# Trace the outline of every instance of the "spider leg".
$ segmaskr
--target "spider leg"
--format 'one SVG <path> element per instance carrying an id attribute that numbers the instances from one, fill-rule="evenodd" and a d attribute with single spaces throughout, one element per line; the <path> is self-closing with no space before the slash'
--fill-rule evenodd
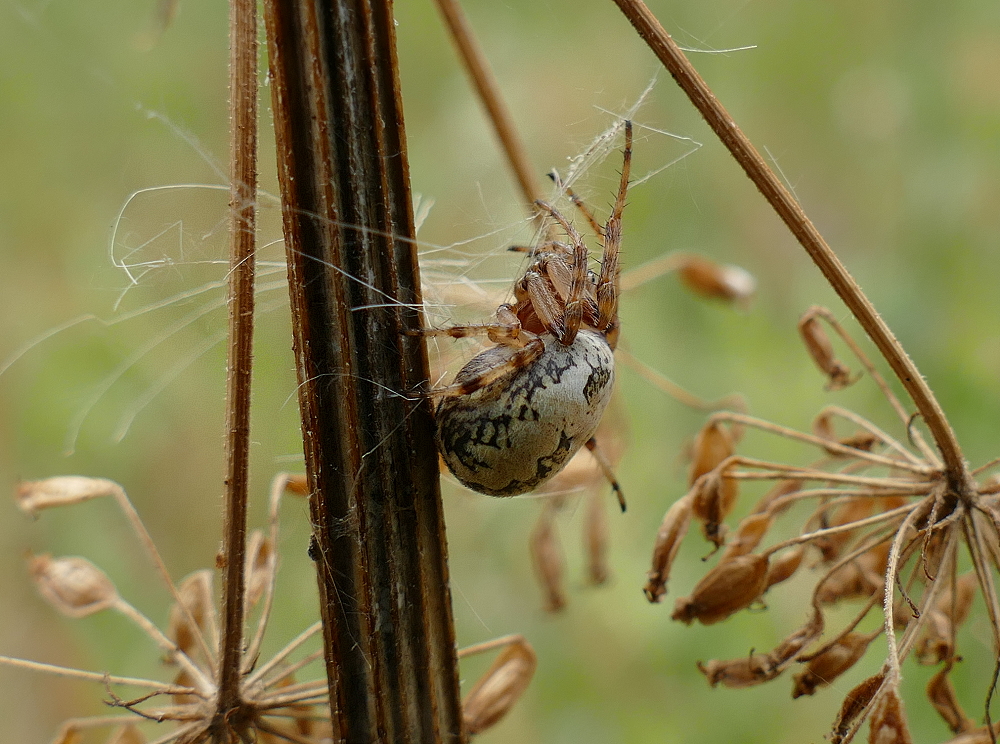
<path id="1" fill-rule="evenodd" d="M 596 293 L 599 310 L 599 320 L 598 329 L 616 334 L 617 328 L 619 281 L 620 270 L 619 255 L 622 234 L 621 227 L 622 214 L 625 206 L 628 187 L 632 150 L 632 126 L 630 121 L 625 121 L 625 145 L 623 151 L 623 162 L 619 189 L 612 212 L 605 227 L 604 251 L 601 271 L 597 284 Z"/>
<path id="2" fill-rule="evenodd" d="M 590 225 L 596 236 L 603 239 L 604 235 L 604 227 L 599 224 L 591 210 L 586 205 L 580 197 L 570 187 L 563 184 L 557 172 L 553 170 L 548 175 L 551 180 L 568 196 L 575 206 L 581 213 Z"/>
<path id="3" fill-rule="evenodd" d="M 479 336 L 487 336 L 496 343 L 514 347 L 523 347 L 527 342 L 520 337 L 521 331 L 521 324 L 512 306 L 504 303 L 497 310 L 497 323 L 489 323 L 451 326 L 444 328 L 423 328 L 407 331 L 407 335 L 432 336 L 446 336 L 454 338 L 463 338 Z"/>
<path id="4" fill-rule="evenodd" d="M 534 336 L 522 347 L 501 346 L 492 347 L 471 360 L 458 374 L 451 385 L 432 391 L 431 395 L 441 395 L 445 397 L 453 397 L 469 395 L 528 366 L 541 356 L 544 351 L 544 342 L 539 338 L 525 332 L 525 334 Z"/>
<path id="5" fill-rule="evenodd" d="M 626 503 L 623 491 L 614 474 L 613 469 L 608 459 L 600 449 L 596 439 L 592 437 L 585 443 L 588 450 L 590 451 L 605 477 L 609 482 L 617 498 L 622 512 L 626 512 Z"/>
<path id="6" fill-rule="evenodd" d="M 571 253 L 571 281 L 566 299 L 562 334 L 554 334 L 561 343 L 568 346 L 574 341 L 582 323 L 585 306 L 585 291 L 589 281 L 587 259 L 588 261 L 588 251 L 580 233 L 554 208 L 543 201 L 536 201 L 537 206 L 548 213 L 558 222 L 572 242 Z"/>

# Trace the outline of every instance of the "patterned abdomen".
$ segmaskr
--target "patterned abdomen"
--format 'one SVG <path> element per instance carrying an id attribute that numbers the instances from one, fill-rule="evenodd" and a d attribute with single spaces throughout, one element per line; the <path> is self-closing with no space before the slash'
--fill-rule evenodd
<path id="1" fill-rule="evenodd" d="M 529 492 L 555 475 L 592 436 L 611 397 L 614 374 L 613 353 L 602 334 L 581 329 L 571 346 L 564 346 L 551 336 L 544 338 L 545 351 L 530 364 L 471 393 L 443 398 L 436 411 L 438 449 L 455 478 L 473 490 L 495 496 L 511 496 Z M 502 365 L 512 352 L 511 347 L 497 346 L 483 351 L 463 367 L 455 378 L 457 385 L 476 376 L 481 370 Z"/>

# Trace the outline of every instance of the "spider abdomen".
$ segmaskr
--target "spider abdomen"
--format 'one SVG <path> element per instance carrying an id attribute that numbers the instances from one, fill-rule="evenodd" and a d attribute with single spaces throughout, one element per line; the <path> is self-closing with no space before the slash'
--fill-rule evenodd
<path id="1" fill-rule="evenodd" d="M 581 329 L 571 345 L 564 345 L 552 336 L 544 337 L 544 352 L 528 364 L 468 394 L 445 397 L 436 411 L 438 448 L 447 465 L 458 480 L 473 490 L 495 496 L 511 496 L 529 492 L 554 476 L 593 435 L 611 396 L 614 374 L 613 352 L 602 334 Z M 481 352 L 461 369 L 454 382 L 461 384 L 506 363 L 515 350 L 498 345 Z"/>

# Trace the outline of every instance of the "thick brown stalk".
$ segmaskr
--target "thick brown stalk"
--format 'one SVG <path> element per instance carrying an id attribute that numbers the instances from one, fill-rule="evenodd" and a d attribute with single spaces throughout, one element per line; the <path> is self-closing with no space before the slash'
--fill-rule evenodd
<path id="1" fill-rule="evenodd" d="M 355 743 L 459 742 L 462 728 L 443 521 L 429 399 L 421 393 L 429 376 L 423 340 L 404 333 L 421 327 L 419 281 L 391 7 L 388 0 L 265 0 L 264 4 L 302 426 L 319 583 L 334 740 Z"/>
<path id="2" fill-rule="evenodd" d="M 221 733 L 226 727 L 226 721 L 240 705 L 244 619 L 244 572 L 248 486 L 249 437 L 254 299 L 257 118 L 257 59 L 256 4 L 251 0 L 230 0 L 230 112 L 231 126 L 229 231 L 230 235 L 229 312 L 229 344 L 227 390 L 226 452 L 227 468 L 225 493 L 223 551 L 225 556 L 219 690 L 216 727 Z"/>
<path id="3" fill-rule="evenodd" d="M 954 433 L 933 393 L 908 355 L 852 277 L 795 200 L 734 121 L 670 36 L 641 0 L 614 0 L 619 7 L 702 115 L 706 121 L 795 236 L 883 355 L 910 396 L 927 425 L 942 455 L 952 487 L 959 494 L 967 494 L 968 484 L 967 466 Z"/>

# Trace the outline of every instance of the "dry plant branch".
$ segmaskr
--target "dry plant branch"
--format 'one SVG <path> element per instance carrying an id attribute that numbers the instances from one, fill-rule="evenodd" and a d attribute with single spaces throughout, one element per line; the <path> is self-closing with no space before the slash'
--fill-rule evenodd
<path id="1" fill-rule="evenodd" d="M 222 732 L 241 705 L 240 692 L 245 614 L 245 564 L 247 519 L 254 298 L 256 222 L 257 78 L 257 38 L 256 3 L 251 0 L 230 0 L 230 187 L 229 352 L 227 387 L 226 454 L 227 467 L 224 510 L 223 544 L 224 568 L 219 702 L 216 724 Z"/>
<path id="2" fill-rule="evenodd" d="M 883 355 L 914 402 L 932 434 L 945 462 L 950 487 L 965 498 L 971 492 L 966 463 L 954 433 L 930 388 L 891 331 L 791 194 L 783 185 L 664 28 L 641 0 L 614 0 L 618 6 L 676 81 L 713 130 L 805 249 Z"/>

